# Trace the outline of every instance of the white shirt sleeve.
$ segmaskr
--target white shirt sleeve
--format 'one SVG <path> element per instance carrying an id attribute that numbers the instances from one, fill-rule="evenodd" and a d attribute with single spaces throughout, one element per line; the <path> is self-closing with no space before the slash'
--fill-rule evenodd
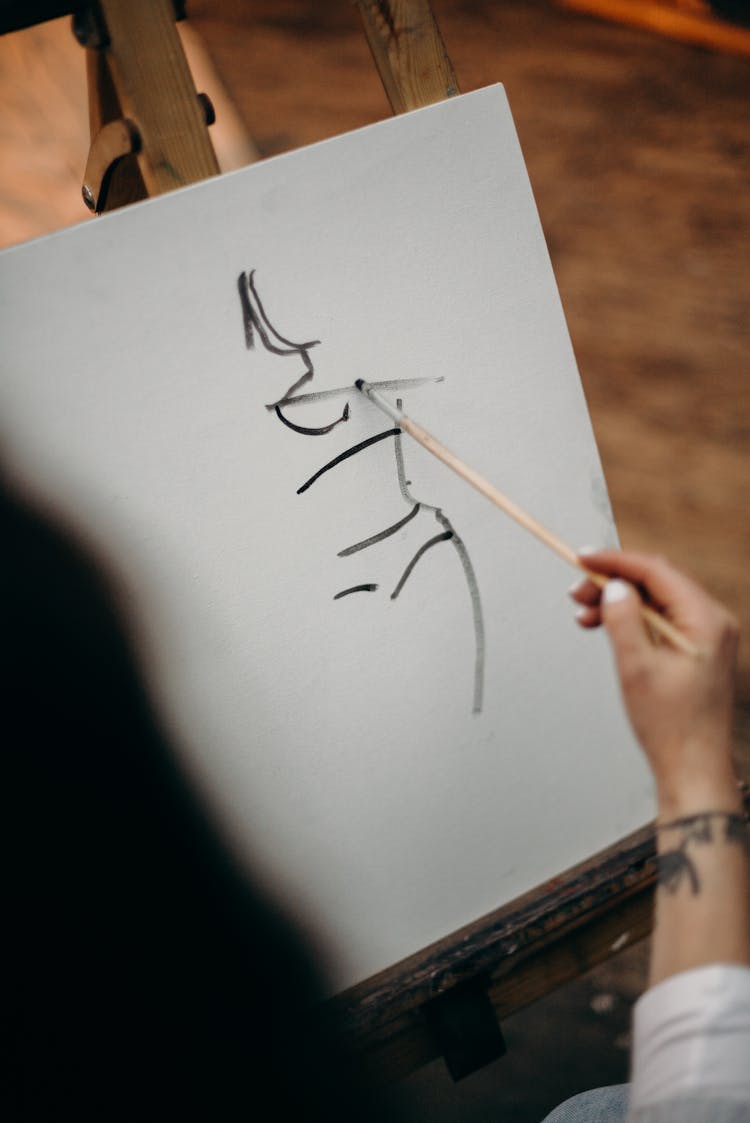
<path id="1" fill-rule="evenodd" d="M 636 1003 L 633 1014 L 633 1036 L 630 1110 L 634 1111 L 673 1098 L 695 1094 L 750 1105 L 750 968 L 737 965 L 713 964 L 675 975 L 649 989 Z"/>

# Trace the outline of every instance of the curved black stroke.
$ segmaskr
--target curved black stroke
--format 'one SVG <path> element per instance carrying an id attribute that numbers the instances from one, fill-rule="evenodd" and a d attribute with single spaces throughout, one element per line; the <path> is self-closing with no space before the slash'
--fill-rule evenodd
<path id="1" fill-rule="evenodd" d="M 242 308 L 246 348 L 250 351 L 254 346 L 253 330 L 256 318 L 249 299 L 246 273 L 242 272 L 238 278 L 237 285 Z"/>
<path id="2" fill-rule="evenodd" d="M 440 542 L 450 540 L 453 536 L 453 531 L 446 531 L 433 537 L 423 544 L 416 553 L 407 566 L 395 589 L 391 595 L 391 600 L 395 600 L 399 594 L 407 580 L 417 563 L 427 550 Z"/>
<path id="3" fill-rule="evenodd" d="M 298 343 L 287 339 L 271 324 L 253 281 L 255 270 L 251 270 L 249 276 L 244 272 L 240 275 L 239 282 L 241 299 L 243 306 L 243 310 L 247 309 L 248 315 L 267 349 L 278 354 L 286 354 L 292 352 L 301 352 L 320 343 L 320 339 Z M 287 350 L 281 350 L 270 341 L 271 334 Z M 258 309 L 256 313 L 248 294 L 252 294 Z M 252 336 L 248 346 L 253 347 Z"/>
<path id="4" fill-rule="evenodd" d="M 275 410 L 277 406 L 280 406 L 290 401 L 296 401 L 295 393 L 298 389 L 313 378 L 313 369 L 308 369 L 285 391 L 284 395 L 274 403 L 266 404 L 266 409 L 270 411 Z"/>
<path id="5" fill-rule="evenodd" d="M 450 521 L 441 510 L 437 509 L 435 513 L 436 520 L 452 532 L 451 542 L 457 553 L 463 569 L 471 601 L 475 640 L 475 661 L 473 713 L 481 713 L 483 702 L 485 645 L 484 624 L 478 582 L 465 544 L 453 527 Z"/>
<path id="6" fill-rule="evenodd" d="M 374 583 L 366 583 L 347 588 L 334 595 L 333 599 L 336 600 L 353 593 L 360 592 L 372 592 L 377 590 L 378 585 Z"/>
<path id="7" fill-rule="evenodd" d="M 485 646 L 485 634 L 482 608 L 478 582 L 465 544 L 441 509 L 422 503 L 423 508 L 432 510 L 437 520 L 446 530 L 452 532 L 451 542 L 457 553 L 463 569 L 471 602 L 475 641 L 473 713 L 481 713 L 483 706 Z M 412 504 L 418 502 L 409 490 L 409 482 L 406 478 L 401 436 L 399 433 L 394 443 L 398 483 L 403 499 Z M 397 407 L 402 409 L 402 400 L 397 398 Z"/>
<path id="8" fill-rule="evenodd" d="M 404 526 L 416 516 L 420 508 L 420 504 L 416 503 L 412 510 L 404 517 L 384 530 L 369 537 L 338 552 L 337 556 L 342 557 L 349 556 L 378 542 L 394 534 Z"/>
<path id="9" fill-rule="evenodd" d="M 396 428 L 382 432 L 361 442 L 345 451 L 329 462 L 322 467 L 299 488 L 297 490 L 297 494 L 301 494 L 305 491 L 322 475 L 340 463 L 356 454 L 366 448 L 382 440 L 400 433 L 400 429 Z"/>
<path id="10" fill-rule="evenodd" d="M 271 323 L 265 311 L 265 309 L 253 281 L 255 270 L 252 270 L 247 279 L 248 288 L 252 293 L 263 321 L 269 330 L 276 338 L 281 343 L 294 350 L 300 351 L 311 347 L 320 344 L 320 339 L 298 344 L 284 338 Z"/>
<path id="11" fill-rule="evenodd" d="M 274 407 L 276 415 L 282 423 L 294 431 L 304 435 L 321 435 L 326 434 L 333 430 L 339 423 L 348 421 L 349 417 L 349 404 L 348 401 L 345 405 L 342 415 L 331 423 L 321 427 L 307 427 L 298 425 L 287 418 L 283 415 L 278 404 Z"/>
<path id="12" fill-rule="evenodd" d="M 314 368 L 307 351 L 313 346 L 320 344 L 319 340 L 296 344 L 282 336 L 269 321 L 262 303 L 253 282 L 254 270 L 249 276 L 243 271 L 238 278 L 238 289 L 242 308 L 246 347 L 251 350 L 254 346 L 253 328 L 257 331 L 265 348 L 272 353 L 280 356 L 298 354 L 304 363 L 308 373 L 312 376 Z M 284 346 L 279 347 L 271 340 L 271 335 Z M 259 309 L 256 311 L 250 298 L 251 293 Z"/>

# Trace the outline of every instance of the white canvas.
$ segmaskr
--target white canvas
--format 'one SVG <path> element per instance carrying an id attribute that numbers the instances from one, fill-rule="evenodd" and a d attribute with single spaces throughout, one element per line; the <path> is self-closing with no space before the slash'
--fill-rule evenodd
<path id="1" fill-rule="evenodd" d="M 323 464 L 392 424 L 351 387 L 357 377 L 390 384 L 383 392 L 557 534 L 574 545 L 616 542 L 606 488 L 545 244 L 504 92 L 495 86 L 313 146 L 7 251 L 0 258 L 3 345 L 0 436 L 5 469 L 23 493 L 43 502 L 108 562 L 126 588 L 130 624 L 164 726 L 232 846 L 323 944 L 334 990 L 360 981 L 564 870 L 649 820 L 653 812 L 649 775 L 623 718 L 605 637 L 579 633 L 565 592 L 575 573 L 404 435 L 383 437 L 298 490 Z M 308 368 L 315 375 L 295 393 L 341 392 L 280 406 L 286 420 L 304 428 L 323 427 L 349 412 L 328 434 L 299 434 L 269 409 Z M 423 504 L 399 530 L 366 548 L 338 555 L 413 513 L 412 497 Z M 395 600 L 390 598 L 410 561 L 426 541 L 452 531 L 423 552 Z"/>

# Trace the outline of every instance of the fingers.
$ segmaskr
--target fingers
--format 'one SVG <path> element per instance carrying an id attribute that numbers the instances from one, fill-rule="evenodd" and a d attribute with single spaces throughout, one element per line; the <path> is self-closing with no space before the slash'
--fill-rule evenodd
<path id="1" fill-rule="evenodd" d="M 569 591 L 569 595 L 575 602 L 581 606 L 576 614 L 576 621 L 582 627 L 588 629 L 598 627 L 601 623 L 601 614 L 599 606 L 601 595 L 601 589 L 587 578 L 583 578 L 582 580 L 573 585 Z"/>
<path id="2" fill-rule="evenodd" d="M 636 552 L 613 550 L 587 552 L 581 559 L 587 568 L 607 576 L 619 576 L 631 584 L 642 586 L 652 603 L 661 608 L 669 608 L 676 616 L 681 606 L 698 602 L 709 603 L 710 599 L 694 581 L 673 567 L 663 558 Z"/>
<path id="3" fill-rule="evenodd" d="M 604 623 L 609 631 L 618 663 L 633 665 L 636 655 L 640 659 L 650 643 L 642 622 L 640 597 L 634 588 L 619 578 L 612 578 L 603 589 L 585 577 L 568 591 L 571 598 L 581 606 L 576 614 L 576 621 L 583 629 L 593 629 Z M 587 565 L 590 560 L 587 554 Z"/>
<path id="4" fill-rule="evenodd" d="M 698 584 L 660 557 L 634 552 L 604 550 L 592 552 L 588 551 L 581 558 L 587 568 L 602 575 L 620 578 L 637 587 L 647 603 L 658 610 L 692 643 L 703 651 L 717 649 L 728 642 L 736 628 L 730 615 L 724 606 L 712 599 Z M 594 602 L 593 591 L 584 585 L 573 597 L 581 603 L 590 605 Z M 583 626 L 593 626 L 591 614 L 587 614 Z"/>
<path id="5" fill-rule="evenodd" d="M 590 629 L 599 627 L 602 621 L 601 612 L 598 606 L 592 606 L 580 608 L 576 614 L 576 620 L 579 625 L 586 629 Z"/>
<path id="6" fill-rule="evenodd" d="M 601 593 L 601 589 L 591 581 L 584 577 L 573 585 L 569 591 L 570 597 L 580 605 L 585 606 L 593 606 L 599 604 Z"/>
<path id="7" fill-rule="evenodd" d="M 642 675 L 653 658 L 654 652 L 643 623 L 640 598 L 634 588 L 621 579 L 616 578 L 609 581 L 602 592 L 601 605 L 601 615 L 608 632 L 613 649 L 621 681 L 625 684 Z"/>

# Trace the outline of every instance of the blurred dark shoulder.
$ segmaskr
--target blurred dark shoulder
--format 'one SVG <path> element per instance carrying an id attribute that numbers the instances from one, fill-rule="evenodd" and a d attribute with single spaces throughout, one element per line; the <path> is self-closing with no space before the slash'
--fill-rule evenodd
<path id="1" fill-rule="evenodd" d="M 309 948 L 279 910 L 249 883 L 222 845 L 161 732 L 114 605 L 112 583 L 71 538 L 0 489 L 3 619 L 3 805 L 10 900 L 5 902 L 13 951 L 7 961 L 12 1038 L 10 1086 L 17 1101 L 14 1118 L 35 1120 L 69 1115 L 79 1120 L 188 1119 L 221 1120 L 252 1116 L 271 1093 L 274 1111 L 308 1119 L 370 1118 L 378 1112 L 371 1093 L 356 1080 L 339 1042 L 306 1028 L 322 988 Z"/>

